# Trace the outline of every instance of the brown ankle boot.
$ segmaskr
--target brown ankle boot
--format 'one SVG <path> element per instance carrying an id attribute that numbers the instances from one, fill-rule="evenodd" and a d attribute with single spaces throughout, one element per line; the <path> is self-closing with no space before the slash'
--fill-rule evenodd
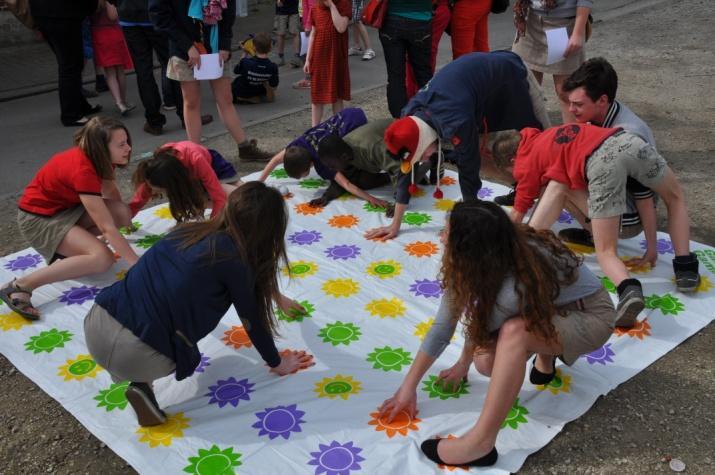
<path id="1" fill-rule="evenodd" d="M 268 161 L 272 156 L 272 154 L 263 150 L 258 147 L 255 139 L 245 141 L 241 144 L 238 145 L 239 159 L 244 162 L 251 161 Z"/>

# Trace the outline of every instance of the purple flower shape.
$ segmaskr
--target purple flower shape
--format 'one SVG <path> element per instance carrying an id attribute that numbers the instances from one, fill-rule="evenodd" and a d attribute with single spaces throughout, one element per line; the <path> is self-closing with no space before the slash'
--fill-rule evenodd
<path id="1" fill-rule="evenodd" d="M 360 462 L 366 460 L 358 455 L 362 450 L 361 448 L 354 446 L 352 441 L 342 444 L 336 441 L 332 441 L 330 445 L 319 444 L 319 451 L 310 454 L 313 458 L 307 464 L 316 466 L 315 475 L 323 473 L 327 475 L 349 475 L 351 470 L 361 470 Z"/>
<path id="2" fill-rule="evenodd" d="M 289 236 L 288 240 L 294 244 L 301 245 L 310 245 L 314 243 L 319 242 L 322 238 L 322 234 L 317 231 L 309 231 L 305 230 L 296 232 Z"/>
<path id="3" fill-rule="evenodd" d="M 415 294 L 415 296 L 422 296 L 428 298 L 439 298 L 443 293 L 443 291 L 440 280 L 433 280 L 425 279 L 423 280 L 415 280 L 415 283 L 410 286 L 409 290 Z"/>
<path id="4" fill-rule="evenodd" d="M 326 256 L 335 260 L 345 260 L 349 259 L 356 258 L 361 252 L 360 248 L 355 245 L 336 245 L 325 250 Z"/>
<path id="5" fill-rule="evenodd" d="M 202 373 L 206 372 L 205 371 L 206 367 L 210 366 L 211 364 L 209 363 L 210 357 L 205 355 L 202 351 L 200 354 L 200 361 L 196 368 L 195 367 L 195 372 Z"/>
<path id="6" fill-rule="evenodd" d="M 28 254 L 23 256 L 19 256 L 11 260 L 4 265 L 5 269 L 12 271 L 23 271 L 27 269 L 35 267 L 43 261 L 43 258 L 38 254 Z"/>
<path id="7" fill-rule="evenodd" d="M 611 357 L 615 356 L 615 352 L 611 348 L 611 343 L 606 343 L 605 345 L 598 349 L 581 357 L 586 358 L 587 362 L 592 365 L 597 363 L 603 365 L 605 365 L 614 361 Z"/>
<path id="8" fill-rule="evenodd" d="M 562 210 L 558 218 L 558 222 L 560 223 L 567 224 L 571 224 L 574 220 L 572 216 L 568 211 L 564 210 Z"/>
<path id="9" fill-rule="evenodd" d="M 64 291 L 62 296 L 60 297 L 59 301 L 68 305 L 74 305 L 72 304 L 80 305 L 89 300 L 93 300 L 99 292 L 101 290 L 94 286 L 89 287 L 87 286 L 83 286 L 79 287 L 72 287 L 69 291 Z"/>
<path id="10" fill-rule="evenodd" d="M 491 188 L 487 187 L 483 187 L 478 191 L 477 196 L 480 199 L 484 199 L 489 197 L 493 195 L 494 191 Z"/>
<path id="11" fill-rule="evenodd" d="M 662 255 L 665 254 L 674 254 L 674 251 L 671 240 L 661 238 L 657 240 L 656 245 L 656 249 L 658 253 Z M 641 249 L 647 249 L 647 244 L 646 240 L 641 240 L 640 245 Z"/>
<path id="12" fill-rule="evenodd" d="M 254 392 L 251 388 L 256 384 L 249 383 L 247 379 L 236 381 L 235 377 L 231 377 L 226 380 L 218 380 L 215 386 L 209 386 L 209 392 L 204 395 L 210 397 L 209 404 L 217 403 L 220 409 L 229 403 L 236 408 L 240 400 L 250 401 L 249 393 Z"/>
<path id="13" fill-rule="evenodd" d="M 259 420 L 251 426 L 260 430 L 258 436 L 268 435 L 270 440 L 272 440 L 280 436 L 287 440 L 289 439 L 291 432 L 301 432 L 300 423 L 306 423 L 301 419 L 305 412 L 298 410 L 296 403 L 288 406 L 279 406 L 272 408 L 266 408 L 265 411 L 254 413 Z"/>

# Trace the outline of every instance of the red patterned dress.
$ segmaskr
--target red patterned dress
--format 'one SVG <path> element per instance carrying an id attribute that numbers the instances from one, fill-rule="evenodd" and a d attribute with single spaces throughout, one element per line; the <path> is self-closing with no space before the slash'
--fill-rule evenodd
<path id="1" fill-rule="evenodd" d="M 339 33 L 335 28 L 332 21 L 330 10 L 319 0 L 310 12 L 313 29 L 311 34 L 315 35 L 310 56 L 311 100 L 312 104 L 331 104 L 339 100 L 350 101 L 350 81 L 348 59 L 348 32 Z M 351 18 L 352 8 L 350 0 L 332 0 L 341 16 Z"/>

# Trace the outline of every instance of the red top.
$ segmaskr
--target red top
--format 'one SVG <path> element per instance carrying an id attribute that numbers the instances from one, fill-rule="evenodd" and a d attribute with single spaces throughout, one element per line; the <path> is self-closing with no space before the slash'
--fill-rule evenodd
<path id="1" fill-rule="evenodd" d="M 80 195 L 85 194 L 102 196 L 102 179 L 97 173 L 93 164 L 83 151 L 78 147 L 74 147 L 65 151 L 56 154 L 44 165 L 40 169 L 25 189 L 18 204 L 20 209 L 30 213 L 45 216 L 51 216 L 81 204 Z"/>
<path id="2" fill-rule="evenodd" d="M 513 175 L 517 183 L 514 207 L 518 212 L 525 213 L 529 210 L 539 195 L 542 187 L 552 180 L 568 185 L 571 190 L 588 189 L 585 171 L 586 159 L 608 138 L 621 128 L 605 128 L 587 124 L 567 124 L 550 128 L 542 132 L 535 128 L 526 128 L 521 131 L 522 138 L 515 157 Z"/>
<path id="3" fill-rule="evenodd" d="M 348 32 L 339 33 L 334 26 L 330 9 L 318 1 L 310 11 L 312 26 L 313 43 L 310 56 L 311 94 L 311 104 L 331 104 L 339 100 L 349 101 L 351 97 L 350 90 L 350 79 L 348 57 Z M 340 15 L 351 19 L 352 13 L 352 3 L 348 0 L 333 0 Z"/>
<path id="4" fill-rule="evenodd" d="M 207 148 L 190 141 L 183 141 L 174 143 L 166 143 L 163 148 L 173 148 L 176 152 L 176 157 L 183 166 L 187 168 L 191 178 L 200 182 L 207 192 L 213 204 L 211 216 L 217 215 L 225 205 L 226 199 L 226 194 L 222 187 L 212 166 L 212 157 Z M 144 183 L 139 186 L 129 204 L 133 217 L 151 199 L 152 193 L 151 187 Z"/>

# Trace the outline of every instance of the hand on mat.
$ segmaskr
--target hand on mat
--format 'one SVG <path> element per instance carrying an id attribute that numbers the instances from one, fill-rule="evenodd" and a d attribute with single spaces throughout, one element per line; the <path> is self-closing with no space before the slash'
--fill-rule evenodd
<path id="1" fill-rule="evenodd" d="M 307 368 L 314 365 L 313 356 L 307 353 L 303 350 L 298 351 L 296 350 L 292 350 L 288 352 L 283 352 L 281 359 L 281 363 L 276 367 L 269 370 L 271 372 L 282 376 L 297 372 L 299 370 Z"/>
<path id="2" fill-rule="evenodd" d="M 470 364 L 470 362 L 464 363 L 458 360 L 453 366 L 440 372 L 438 376 L 438 381 L 441 381 L 443 387 L 448 391 L 456 390 L 461 382 L 466 381 Z"/>
<path id="3" fill-rule="evenodd" d="M 324 207 L 328 202 L 326 198 L 321 197 L 312 200 L 309 202 L 309 206 L 314 207 Z"/>
<path id="4" fill-rule="evenodd" d="M 305 309 L 297 302 L 281 294 L 279 298 L 277 303 L 280 309 L 290 318 L 294 318 L 302 314 L 306 313 Z"/>
<path id="5" fill-rule="evenodd" d="M 643 256 L 639 258 L 635 257 L 624 261 L 625 266 L 630 270 L 632 269 L 636 269 L 649 264 L 651 268 L 656 266 L 657 262 L 658 254 L 656 249 L 650 250 L 650 249 L 645 252 Z"/>
<path id="6" fill-rule="evenodd" d="M 374 239 L 379 240 L 388 240 L 394 238 L 398 235 L 399 230 L 395 230 L 390 226 L 383 227 L 373 228 L 367 231 L 364 235 L 365 238 L 370 240 Z"/>
<path id="7" fill-rule="evenodd" d="M 384 401 L 378 410 L 380 418 L 386 417 L 386 420 L 389 424 L 401 411 L 406 411 L 410 417 L 414 417 L 416 413 L 416 404 L 417 398 L 416 391 L 413 389 L 405 388 L 401 386 L 395 394 L 394 396 Z"/>
<path id="8" fill-rule="evenodd" d="M 372 205 L 376 207 L 387 208 L 390 204 L 389 202 L 384 200 L 380 199 L 368 194 L 368 198 L 369 197 L 367 201 Z"/>

